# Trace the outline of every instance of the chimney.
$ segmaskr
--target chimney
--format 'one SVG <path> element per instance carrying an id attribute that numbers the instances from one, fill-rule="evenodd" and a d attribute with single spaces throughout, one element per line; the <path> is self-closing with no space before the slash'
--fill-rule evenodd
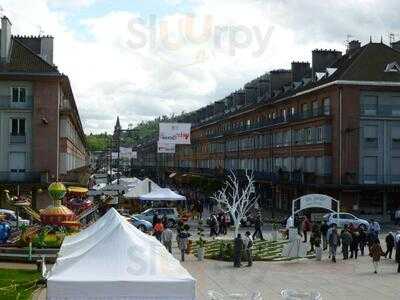
<path id="1" fill-rule="evenodd" d="M 5 15 L 1 20 L 1 30 L 0 49 L 0 53 L 1 63 L 8 63 L 9 61 L 9 57 L 11 38 L 11 25 L 12 25 L 8 18 Z"/>
<path id="2" fill-rule="evenodd" d="M 361 42 L 357 40 L 354 40 L 349 42 L 346 54 L 349 54 L 351 56 L 354 52 L 355 51 L 360 48 L 361 48 Z"/>
<path id="3" fill-rule="evenodd" d="M 270 95 L 271 93 L 271 96 L 273 91 L 281 89 L 284 86 L 292 83 L 292 74 L 291 70 L 274 70 L 270 72 Z"/>
<path id="4" fill-rule="evenodd" d="M 41 40 L 40 55 L 45 61 L 52 65 L 53 65 L 53 40 L 54 40 L 52 36 L 43 36 L 45 37 L 40 37 Z"/>
<path id="5" fill-rule="evenodd" d="M 261 78 L 258 80 L 257 89 L 258 93 L 257 93 L 258 98 L 262 98 L 263 97 L 267 94 L 270 95 L 270 80 L 269 80 L 266 78 Z"/>
<path id="6" fill-rule="evenodd" d="M 326 68 L 330 67 L 333 63 L 342 57 L 342 52 L 335 50 L 319 50 L 317 49 L 312 51 L 312 78 L 315 78 L 315 74 L 318 72 L 326 72 Z"/>
<path id="7" fill-rule="evenodd" d="M 300 82 L 303 78 L 309 77 L 311 74 L 310 62 L 292 62 L 291 66 L 292 76 L 292 83 L 296 82 Z"/>
<path id="8" fill-rule="evenodd" d="M 400 39 L 399 41 L 391 43 L 391 47 L 395 50 L 400 51 Z"/>
<path id="9" fill-rule="evenodd" d="M 244 105 L 245 103 L 245 93 L 241 90 L 236 92 L 235 91 L 233 98 L 234 106 L 235 106 L 239 107 Z"/>
<path id="10" fill-rule="evenodd" d="M 246 104 L 251 104 L 256 102 L 257 100 L 257 88 L 255 86 L 251 85 L 247 85 L 246 87 L 245 85 L 245 98 Z"/>

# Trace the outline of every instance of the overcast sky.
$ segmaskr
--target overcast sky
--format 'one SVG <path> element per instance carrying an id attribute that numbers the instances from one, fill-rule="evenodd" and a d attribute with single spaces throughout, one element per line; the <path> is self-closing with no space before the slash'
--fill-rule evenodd
<path id="1" fill-rule="evenodd" d="M 118 114 L 123 127 L 161 115 L 193 110 L 223 97 L 255 78 L 274 68 L 290 68 L 290 61 L 311 61 L 311 50 L 318 48 L 334 48 L 344 51 L 348 35 L 365 43 L 372 37 L 374 41 L 389 41 L 388 33 L 400 34 L 399 0 L 327 0 L 323 1 L 305 0 L 98 0 L 0 0 L 1 12 L 8 16 L 13 24 L 13 34 L 52 34 L 55 38 L 55 62 L 61 71 L 69 76 L 86 133 L 111 132 Z"/>

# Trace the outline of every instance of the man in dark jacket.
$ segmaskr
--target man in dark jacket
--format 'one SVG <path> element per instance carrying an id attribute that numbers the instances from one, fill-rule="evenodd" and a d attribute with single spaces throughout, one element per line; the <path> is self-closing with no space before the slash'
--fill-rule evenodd
<path id="1" fill-rule="evenodd" d="M 385 257 L 386 259 L 389 254 L 389 259 L 393 258 L 392 257 L 392 255 L 393 249 L 395 245 L 395 241 L 394 234 L 391 232 L 389 232 L 385 239 L 386 245 L 387 250 L 385 254 Z"/>
<path id="2" fill-rule="evenodd" d="M 349 233 L 348 229 L 346 225 L 345 227 L 341 233 L 340 237 L 341 239 L 342 247 L 343 259 L 346 260 L 348 259 L 348 255 L 350 244 L 351 246 L 352 238 L 350 232 Z"/>
<path id="3" fill-rule="evenodd" d="M 364 253 L 365 247 L 367 243 L 367 237 L 366 232 L 362 229 L 364 228 L 359 228 L 359 245 L 361 256 L 364 256 Z"/>
<path id="4" fill-rule="evenodd" d="M 400 273 L 400 233 L 397 233 L 395 236 L 396 255 L 396 261 L 398 264 L 397 272 Z"/>
<path id="5" fill-rule="evenodd" d="M 326 250 L 327 248 L 327 234 L 329 227 L 326 220 L 324 220 L 322 224 L 320 229 L 322 237 L 323 246 L 323 250 Z"/>
<path id="6" fill-rule="evenodd" d="M 263 222 L 262 224 L 261 214 L 258 214 L 258 215 L 255 221 L 255 232 L 253 234 L 253 239 L 254 241 L 257 234 L 261 240 L 264 240 L 262 232 L 262 228 Z"/>
<path id="7" fill-rule="evenodd" d="M 356 260 L 358 256 L 359 240 L 359 232 L 355 231 L 352 231 L 351 233 L 352 239 L 350 247 L 350 251 L 351 253 L 350 258 L 352 258 L 354 257 Z"/>
<path id="8" fill-rule="evenodd" d="M 238 234 L 234 241 L 233 258 L 234 263 L 234 267 L 241 267 L 241 259 L 242 253 L 244 246 L 243 240 L 241 236 L 241 234 Z"/>

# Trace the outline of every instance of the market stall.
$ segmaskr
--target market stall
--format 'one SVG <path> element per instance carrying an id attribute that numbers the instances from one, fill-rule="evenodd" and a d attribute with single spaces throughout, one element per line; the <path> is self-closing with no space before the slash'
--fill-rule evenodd
<path id="1" fill-rule="evenodd" d="M 141 196 L 138 198 L 142 201 L 185 201 L 186 197 L 179 194 L 173 191 L 168 188 L 163 188 L 154 191 L 152 192 Z"/>
<path id="2" fill-rule="evenodd" d="M 94 224 L 74 237 L 66 239 L 56 263 L 47 278 L 47 296 L 48 300 L 69 299 L 79 300 L 94 299 L 122 299 L 126 300 L 151 299 L 176 300 L 195 300 L 195 280 L 165 248 L 154 237 L 144 234 L 119 215 L 115 210 L 111 209 L 104 217 Z"/>

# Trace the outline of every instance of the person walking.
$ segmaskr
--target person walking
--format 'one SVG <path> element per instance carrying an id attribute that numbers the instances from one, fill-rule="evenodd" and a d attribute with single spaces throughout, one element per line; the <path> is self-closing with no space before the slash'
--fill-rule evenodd
<path id="1" fill-rule="evenodd" d="M 322 224 L 320 229 L 322 237 L 322 242 L 324 252 L 327 248 L 327 235 L 329 227 L 326 220 L 324 220 Z"/>
<path id="2" fill-rule="evenodd" d="M 241 236 L 241 234 L 238 234 L 234 241 L 233 258 L 234 263 L 234 267 L 238 267 L 237 268 L 241 267 L 241 259 L 242 253 L 244 246 L 243 240 Z"/>
<path id="3" fill-rule="evenodd" d="M 181 261 L 184 262 L 185 260 L 185 252 L 186 252 L 189 241 L 190 233 L 188 232 L 188 228 L 187 228 L 183 230 L 178 234 L 178 244 L 181 254 Z"/>
<path id="4" fill-rule="evenodd" d="M 374 270 L 374 273 L 377 274 L 379 269 L 379 264 L 381 257 L 381 256 L 385 255 L 380 245 L 379 240 L 374 240 L 370 249 L 370 254 L 369 254 L 372 258 Z"/>
<path id="5" fill-rule="evenodd" d="M 311 252 L 315 252 L 315 247 L 319 247 L 321 243 L 321 237 L 320 226 L 319 226 L 316 224 L 315 223 L 312 227 L 312 230 L 310 238 L 311 249 L 310 250 Z"/>
<path id="6" fill-rule="evenodd" d="M 162 233 L 161 236 L 161 240 L 163 244 L 170 253 L 172 253 L 172 242 L 173 234 L 172 230 L 168 227 L 166 227 Z"/>
<path id="7" fill-rule="evenodd" d="M 400 206 L 395 212 L 394 219 L 395 217 L 395 225 L 400 225 Z"/>
<path id="8" fill-rule="evenodd" d="M 248 267 L 251 267 L 253 263 L 252 251 L 253 245 L 253 240 L 250 231 L 247 231 L 243 240 L 245 252 L 245 255 L 248 262 Z"/>
<path id="9" fill-rule="evenodd" d="M 352 241 L 352 238 L 350 233 L 348 230 L 347 226 L 345 226 L 345 227 L 341 233 L 340 237 L 341 239 L 342 246 L 343 260 L 347 260 L 348 258 L 348 254 L 350 245 Z"/>
<path id="10" fill-rule="evenodd" d="M 396 252 L 395 257 L 397 264 L 398 262 L 397 272 L 400 273 L 400 232 L 397 232 L 396 236 L 395 234 L 395 242 Z"/>
<path id="11" fill-rule="evenodd" d="M 352 238 L 351 244 L 350 247 L 350 258 L 351 258 L 355 257 L 353 258 L 357 259 L 358 255 L 359 245 L 359 232 L 354 230 L 353 230 L 351 234 Z"/>
<path id="12" fill-rule="evenodd" d="M 327 236 L 330 252 L 330 257 L 332 258 L 332 262 L 336 263 L 336 257 L 337 247 L 341 246 L 340 245 L 340 238 L 339 233 L 338 233 L 336 224 L 333 224 L 331 228 L 328 231 L 328 238 Z"/>
<path id="13" fill-rule="evenodd" d="M 386 246 L 386 250 L 385 257 L 386 259 L 388 255 L 390 260 L 392 257 L 393 247 L 394 249 L 395 243 L 395 238 L 393 233 L 392 232 L 388 232 L 390 233 L 385 237 Z"/>
<path id="14" fill-rule="evenodd" d="M 258 235 L 261 240 L 265 240 L 264 239 L 262 232 L 262 228 L 263 224 L 261 216 L 261 214 L 258 214 L 256 219 L 255 222 L 255 230 L 253 234 L 253 239 L 254 241 L 257 235 Z"/>
<path id="15" fill-rule="evenodd" d="M 307 217 L 308 216 L 304 216 L 302 223 L 302 232 L 304 237 L 304 241 L 302 242 L 306 243 L 307 241 L 307 232 L 310 231 L 311 227 L 311 224 Z"/>
<path id="16" fill-rule="evenodd" d="M 163 224 L 161 220 L 158 220 L 153 229 L 153 234 L 157 239 L 158 240 L 161 242 L 161 236 L 164 230 L 164 228 Z"/>
<path id="17" fill-rule="evenodd" d="M 362 227 L 360 228 L 359 229 L 359 247 L 361 256 L 365 256 L 364 255 L 365 246 L 367 245 L 367 237 L 366 233 Z"/>
<path id="18" fill-rule="evenodd" d="M 218 236 L 218 222 L 217 218 L 215 214 L 212 214 L 210 218 L 210 237 Z"/>

